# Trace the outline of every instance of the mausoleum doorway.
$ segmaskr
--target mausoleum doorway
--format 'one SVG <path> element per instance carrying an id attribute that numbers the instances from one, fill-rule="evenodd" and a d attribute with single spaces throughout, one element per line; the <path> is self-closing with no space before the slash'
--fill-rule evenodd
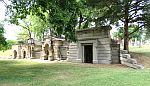
<path id="1" fill-rule="evenodd" d="M 93 45 L 91 44 L 85 44 L 87 45 L 83 45 L 83 51 L 84 53 L 83 52 L 84 58 L 84 63 L 93 63 Z"/>

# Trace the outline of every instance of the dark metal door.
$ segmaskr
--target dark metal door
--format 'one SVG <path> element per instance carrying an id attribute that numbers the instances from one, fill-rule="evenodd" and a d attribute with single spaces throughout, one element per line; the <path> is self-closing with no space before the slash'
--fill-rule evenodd
<path id="1" fill-rule="evenodd" d="M 84 45 L 84 62 L 87 63 L 92 63 L 93 61 L 93 46 L 91 45 Z"/>

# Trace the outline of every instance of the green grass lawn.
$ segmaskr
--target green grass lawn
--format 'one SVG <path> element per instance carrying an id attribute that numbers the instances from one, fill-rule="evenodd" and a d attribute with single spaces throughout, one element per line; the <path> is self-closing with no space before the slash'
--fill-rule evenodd
<path id="1" fill-rule="evenodd" d="M 130 46 L 130 48 L 129 48 L 131 52 L 139 53 L 145 56 L 150 57 L 150 45 L 144 45 L 139 48 L 138 46 Z"/>
<path id="2" fill-rule="evenodd" d="M 110 66 L 100 66 L 102 65 L 93 66 L 89 65 L 85 66 L 87 64 L 83 64 L 63 63 L 39 63 L 28 60 L 0 60 L 0 86 L 150 86 L 150 68 L 146 68 L 143 70 L 137 70 L 125 67 L 114 67 L 114 65 Z M 133 46 L 130 46 L 130 51 L 132 52 L 139 53 L 148 57 L 150 57 L 150 46 L 142 46 L 141 48 Z M 0 52 L 0 55 L 3 56 L 10 54 L 10 50 L 5 52 Z"/>
<path id="3" fill-rule="evenodd" d="M 115 67 L 107 66 L 101 67 L 100 65 L 94 66 L 89 66 L 91 65 L 86 66 L 82 64 L 64 63 L 37 63 L 32 61 L 26 60 L 0 60 L 0 86 L 149 86 L 150 84 L 150 69 L 138 70 L 133 69 L 124 67 Z"/>

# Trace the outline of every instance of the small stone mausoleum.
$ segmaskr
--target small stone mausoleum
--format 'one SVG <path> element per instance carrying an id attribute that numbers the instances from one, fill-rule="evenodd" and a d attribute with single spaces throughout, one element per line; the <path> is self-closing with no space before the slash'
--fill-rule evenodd
<path id="1" fill-rule="evenodd" d="M 74 62 L 85 63 L 90 63 L 107 64 L 116 63 L 120 63 L 120 56 L 119 52 L 120 50 L 120 46 L 117 44 L 112 42 L 110 35 L 111 26 L 103 26 L 101 27 L 97 27 L 86 29 L 76 31 L 76 35 L 78 39 L 78 42 L 74 43 L 70 43 L 69 45 L 68 56 L 68 61 Z"/>

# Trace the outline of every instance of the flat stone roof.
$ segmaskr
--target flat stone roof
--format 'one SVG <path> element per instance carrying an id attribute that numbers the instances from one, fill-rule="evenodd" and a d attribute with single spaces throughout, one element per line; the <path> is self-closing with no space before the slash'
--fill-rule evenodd
<path id="1" fill-rule="evenodd" d="M 84 29 L 76 30 L 76 32 L 88 31 L 93 30 L 99 30 L 104 29 L 111 30 L 113 28 L 110 26 L 103 26 L 99 27 L 95 27 Z"/>

